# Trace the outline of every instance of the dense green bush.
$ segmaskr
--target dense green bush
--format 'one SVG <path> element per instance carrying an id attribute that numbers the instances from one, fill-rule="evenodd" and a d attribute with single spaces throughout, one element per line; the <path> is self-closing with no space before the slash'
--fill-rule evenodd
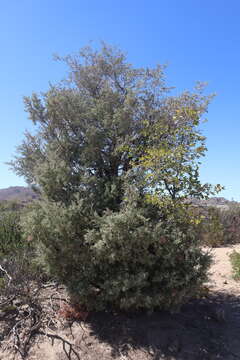
<path id="1" fill-rule="evenodd" d="M 195 232 L 195 226 L 181 219 L 180 223 L 173 217 L 169 217 L 169 221 L 152 221 L 147 217 L 152 210 L 131 206 L 127 206 L 118 212 L 107 211 L 101 216 L 93 215 L 89 218 L 82 201 L 67 207 L 62 204 L 47 203 L 45 201 L 25 219 L 25 227 L 35 238 L 40 240 L 39 251 L 42 255 L 49 272 L 61 279 L 67 286 L 73 297 L 90 309 L 118 308 L 125 309 L 175 309 L 196 293 L 201 285 L 206 279 L 206 275 L 210 260 L 209 255 L 201 251 L 198 238 Z"/>
<path id="2" fill-rule="evenodd" d="M 236 251 L 233 251 L 230 255 L 230 259 L 232 266 L 233 271 L 233 275 L 234 279 L 239 280 L 240 280 L 240 253 Z"/>

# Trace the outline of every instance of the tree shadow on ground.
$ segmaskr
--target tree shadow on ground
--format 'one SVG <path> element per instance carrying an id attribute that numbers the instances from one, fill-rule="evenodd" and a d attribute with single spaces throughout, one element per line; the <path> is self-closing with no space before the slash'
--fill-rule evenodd
<path id="1" fill-rule="evenodd" d="M 143 359 L 152 359 L 156 360 L 165 359 L 188 360 L 212 360 L 216 359 L 225 360 L 240 359 L 240 298 L 236 296 L 222 293 L 216 293 L 204 299 L 194 300 L 183 306 L 180 312 L 176 314 L 171 314 L 167 312 L 156 312 L 150 315 L 142 314 L 123 314 L 95 313 L 90 316 L 88 320 L 88 324 L 91 330 L 90 334 L 100 342 L 111 347 L 111 358 L 127 358 L 136 360 Z M 140 356 L 141 352 L 146 355 Z"/>

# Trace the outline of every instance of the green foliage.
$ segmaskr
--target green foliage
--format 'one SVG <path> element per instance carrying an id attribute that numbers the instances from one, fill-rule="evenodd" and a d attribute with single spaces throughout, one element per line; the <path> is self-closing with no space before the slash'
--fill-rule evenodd
<path id="1" fill-rule="evenodd" d="M 28 133 L 18 151 L 18 155 L 12 165 L 16 172 L 37 188 L 42 198 L 35 204 L 21 223 L 26 235 L 34 238 L 39 256 L 51 274 L 55 275 L 67 285 L 73 295 L 88 307 L 96 309 L 114 307 L 137 309 L 172 308 L 179 306 L 200 287 L 206 276 L 210 256 L 201 252 L 196 230 L 198 218 L 189 216 L 186 198 L 193 197 L 204 198 L 220 189 L 220 185 L 215 189 L 208 184 L 201 184 L 199 180 L 199 158 L 206 152 L 205 139 L 198 129 L 212 96 L 204 96 L 202 86 L 198 87 L 195 92 L 185 92 L 178 96 L 171 96 L 165 82 L 162 65 L 154 68 L 135 68 L 127 62 L 124 53 L 104 44 L 100 52 L 87 47 L 76 56 L 68 56 L 63 59 L 71 69 L 68 80 L 52 87 L 44 94 L 25 98 L 26 109 L 36 128 L 34 135 Z"/>
<path id="2" fill-rule="evenodd" d="M 201 207 L 199 206 L 192 209 L 198 216 L 200 220 L 198 225 L 197 223 L 198 233 L 200 241 L 204 246 L 215 247 L 224 245 L 224 229 L 223 225 L 221 221 L 221 214 L 219 209 L 214 207 Z"/>
<path id="3" fill-rule="evenodd" d="M 0 292 L 2 297 L 24 297 L 28 295 L 32 289 L 33 284 L 41 283 L 47 279 L 46 275 L 36 258 L 36 252 L 31 242 L 24 238 L 20 222 L 21 216 L 28 213 L 28 209 L 22 207 L 18 202 L 2 202 L 0 208 L 0 265 L 3 267 L 0 270 Z"/>
<path id="4" fill-rule="evenodd" d="M 0 257 L 5 256 L 9 254 L 17 251 L 23 247 L 22 233 L 20 226 L 20 211 L 18 208 L 17 204 L 11 203 L 4 203 L 0 205 Z"/>
<path id="5" fill-rule="evenodd" d="M 230 259 L 232 266 L 234 279 L 236 280 L 240 280 L 240 253 L 236 251 L 233 251 L 230 255 Z"/>
<path id="6" fill-rule="evenodd" d="M 120 308 L 125 309 L 147 309 L 152 310 L 156 308 L 169 309 L 175 309 L 197 292 L 200 286 L 206 279 L 206 274 L 210 261 L 209 255 L 202 252 L 198 245 L 198 239 L 195 233 L 195 226 L 186 221 L 186 213 L 184 224 L 183 219 L 174 215 L 167 221 L 157 221 L 160 215 L 156 209 L 140 207 L 129 205 L 116 212 L 106 211 L 103 215 L 88 217 L 82 200 L 69 206 L 44 201 L 39 203 L 37 211 L 30 213 L 26 221 L 25 228 L 41 241 L 39 251 L 49 272 L 57 277 L 68 286 L 72 296 L 90 309 Z M 155 221 L 148 217 L 150 213 L 154 214 Z"/>

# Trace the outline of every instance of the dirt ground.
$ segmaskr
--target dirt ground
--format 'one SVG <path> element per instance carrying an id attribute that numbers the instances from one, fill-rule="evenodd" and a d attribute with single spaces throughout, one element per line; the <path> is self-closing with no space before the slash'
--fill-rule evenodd
<path id="1" fill-rule="evenodd" d="M 49 334 L 58 334 L 59 338 L 53 338 L 39 335 L 34 338 L 27 360 L 61 360 L 68 359 L 95 360 L 99 359 L 108 360 L 119 359 L 142 360 L 160 360 L 164 359 L 173 360 L 229 360 L 240 359 L 240 283 L 232 279 L 231 268 L 228 255 L 235 249 L 240 251 L 240 246 L 212 249 L 214 260 L 211 270 L 210 282 L 206 285 L 210 290 L 206 297 L 193 300 L 183 306 L 180 313 L 172 314 L 165 312 L 158 312 L 151 315 L 140 314 L 135 315 L 100 313 L 90 314 L 86 321 L 64 322 L 58 327 L 50 326 Z M 2 352 L 0 356 L 1 360 L 10 360 L 14 358 L 10 353 Z M 15 359 L 21 359 L 18 354 Z M 63 339 L 69 342 L 64 343 Z"/>
<path id="2" fill-rule="evenodd" d="M 229 255 L 235 250 L 239 252 L 240 250 L 240 245 L 233 246 L 218 248 L 213 249 L 212 251 L 214 262 L 211 268 L 211 278 L 210 276 L 211 281 L 210 286 L 212 286 L 214 291 L 218 291 L 225 292 L 229 294 L 234 294 L 239 295 L 240 291 L 240 281 L 239 283 L 232 279 L 231 266 L 229 259 Z"/>

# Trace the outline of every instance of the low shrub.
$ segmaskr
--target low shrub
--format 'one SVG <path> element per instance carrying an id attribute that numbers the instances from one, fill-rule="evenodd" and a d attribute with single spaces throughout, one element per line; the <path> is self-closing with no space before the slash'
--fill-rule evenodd
<path id="1" fill-rule="evenodd" d="M 0 266 L 1 264 L 0 273 L 0 295 L 8 297 L 11 296 L 17 296 L 29 292 L 33 281 L 43 281 L 47 278 L 41 267 L 36 260 L 36 253 L 33 244 L 32 244 L 24 238 L 20 222 L 22 212 L 25 211 L 19 204 L 11 202 L 6 202 L 1 204 L 0 209 Z"/>
<path id="2" fill-rule="evenodd" d="M 34 251 L 29 248 L 24 248 L 15 253 L 11 255 L 6 256 L 1 260 L 0 277 L 0 297 L 6 298 L 8 299 L 12 297 L 17 298 L 23 298 L 28 297 L 29 294 L 33 293 L 35 289 L 39 287 L 45 282 L 49 279 L 43 271 L 41 267 L 35 260 L 36 256 Z"/>
<path id="3" fill-rule="evenodd" d="M 223 234 L 224 244 L 235 244 L 240 243 L 240 208 L 239 204 L 231 204 L 228 209 L 226 209 L 219 211 L 220 222 L 221 222 L 223 229 Z"/>
<path id="4" fill-rule="evenodd" d="M 157 221 L 150 220 L 146 215 L 149 210 L 139 207 L 127 206 L 118 212 L 107 211 L 101 216 L 86 213 L 86 208 L 81 201 L 74 203 L 70 206 L 65 206 L 61 203 L 54 203 L 45 201 L 25 219 L 25 230 L 30 232 L 37 241 L 42 260 L 50 272 L 64 283 L 68 288 L 74 299 L 74 303 L 78 302 L 88 310 L 115 309 L 133 310 L 142 309 L 153 310 L 157 308 L 174 310 L 178 308 L 191 297 L 195 295 L 202 284 L 206 280 L 210 259 L 209 255 L 201 250 L 194 226 L 187 221 L 183 224 L 183 218 L 179 220 L 173 217 Z"/>
<path id="5" fill-rule="evenodd" d="M 233 272 L 233 276 L 235 280 L 240 280 L 240 253 L 236 251 L 233 251 L 230 255 L 230 259 L 232 267 Z"/>
<path id="6" fill-rule="evenodd" d="M 9 254 L 14 253 L 24 246 L 22 236 L 22 232 L 20 226 L 20 209 L 13 208 L 12 204 L 7 205 L 3 203 L 0 207 L 0 258 Z"/>
<path id="7" fill-rule="evenodd" d="M 197 227 L 198 227 L 198 235 L 201 242 L 205 246 L 214 247 L 240 243 L 240 205 L 232 203 L 227 207 L 223 208 L 211 207 L 202 207 L 198 206 L 190 210 L 192 211 L 200 216 L 201 220 Z"/>
<path id="8" fill-rule="evenodd" d="M 211 247 L 215 247 L 224 245 L 225 241 L 224 232 L 224 227 L 221 221 L 221 214 L 220 210 L 214 207 L 198 207 L 190 210 L 195 212 L 194 213 L 198 215 L 201 220 L 197 226 L 198 235 L 201 243 L 205 246 Z"/>

